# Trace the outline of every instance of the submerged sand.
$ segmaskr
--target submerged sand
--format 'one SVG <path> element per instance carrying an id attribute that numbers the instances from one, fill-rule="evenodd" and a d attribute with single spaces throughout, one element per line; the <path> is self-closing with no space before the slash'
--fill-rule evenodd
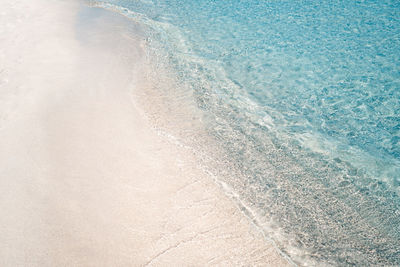
<path id="1" fill-rule="evenodd" d="M 277 251 L 250 223 L 233 203 L 198 165 L 190 153 L 157 134 L 135 102 L 131 90 L 142 85 L 134 78 L 143 68 L 143 49 L 140 38 L 135 38 L 129 21 L 118 14 L 69 1 L 45 0 L 5 1 L 1 2 L 0 19 L 0 257 L 0 266 L 193 266 L 216 265 L 284 266 L 289 264 Z"/>

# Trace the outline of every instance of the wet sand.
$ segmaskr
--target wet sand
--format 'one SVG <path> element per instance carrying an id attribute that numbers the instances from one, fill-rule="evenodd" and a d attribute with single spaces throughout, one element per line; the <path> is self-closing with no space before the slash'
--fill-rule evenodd
<path id="1" fill-rule="evenodd" d="M 7 1 L 2 0 L 0 14 L 0 266 L 203 266 L 207 265 L 236 266 L 287 266 L 287 262 L 267 240 L 260 234 L 235 205 L 198 165 L 191 154 L 157 134 L 136 103 L 132 90 L 141 86 L 140 79 L 135 79 L 145 67 L 143 41 L 132 32 L 134 28 L 129 20 L 112 12 L 86 6 L 79 2 L 53 0 Z"/>

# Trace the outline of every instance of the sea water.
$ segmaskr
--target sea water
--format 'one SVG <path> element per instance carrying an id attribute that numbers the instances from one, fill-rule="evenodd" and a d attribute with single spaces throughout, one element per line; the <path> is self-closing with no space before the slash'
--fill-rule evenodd
<path id="1" fill-rule="evenodd" d="M 395 0 L 345 1 L 267 0 L 96 0 L 97 5 L 124 13 L 148 31 L 148 42 L 158 49 L 160 58 L 166 60 L 207 118 L 204 122 L 210 134 L 224 147 L 241 171 L 240 181 L 230 181 L 235 192 L 257 218 L 259 226 L 294 263 L 301 265 L 400 265 L 400 13 L 400 2 Z"/>

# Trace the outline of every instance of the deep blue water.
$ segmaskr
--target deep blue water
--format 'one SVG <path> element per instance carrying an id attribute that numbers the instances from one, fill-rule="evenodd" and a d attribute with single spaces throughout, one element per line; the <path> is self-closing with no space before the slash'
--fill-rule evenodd
<path id="1" fill-rule="evenodd" d="M 103 0 L 103 7 L 116 9 L 129 16 L 149 31 L 149 42 L 159 49 L 160 57 L 168 61 L 183 84 L 192 92 L 199 108 L 204 112 L 209 133 L 221 142 L 243 172 L 242 181 L 229 181 L 241 197 L 257 215 L 261 227 L 293 261 L 299 264 L 368 265 L 400 265 L 400 14 L 400 1 L 350 1 L 214 0 Z"/>

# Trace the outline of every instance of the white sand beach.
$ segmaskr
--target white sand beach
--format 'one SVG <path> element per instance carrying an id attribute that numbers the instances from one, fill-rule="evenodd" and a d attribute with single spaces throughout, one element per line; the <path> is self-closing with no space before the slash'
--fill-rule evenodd
<path id="1" fill-rule="evenodd" d="M 143 68 L 143 47 L 140 40 L 129 32 L 129 20 L 118 14 L 92 7 L 73 1 L 41 0 L 2 0 L 0 12 L 0 253 L 0 266 L 268 266 L 284 266 L 289 265 L 269 241 L 264 238 L 207 174 L 199 168 L 194 158 L 182 148 L 173 144 L 155 132 L 133 98 L 132 89 L 141 85 L 135 77 Z"/>

